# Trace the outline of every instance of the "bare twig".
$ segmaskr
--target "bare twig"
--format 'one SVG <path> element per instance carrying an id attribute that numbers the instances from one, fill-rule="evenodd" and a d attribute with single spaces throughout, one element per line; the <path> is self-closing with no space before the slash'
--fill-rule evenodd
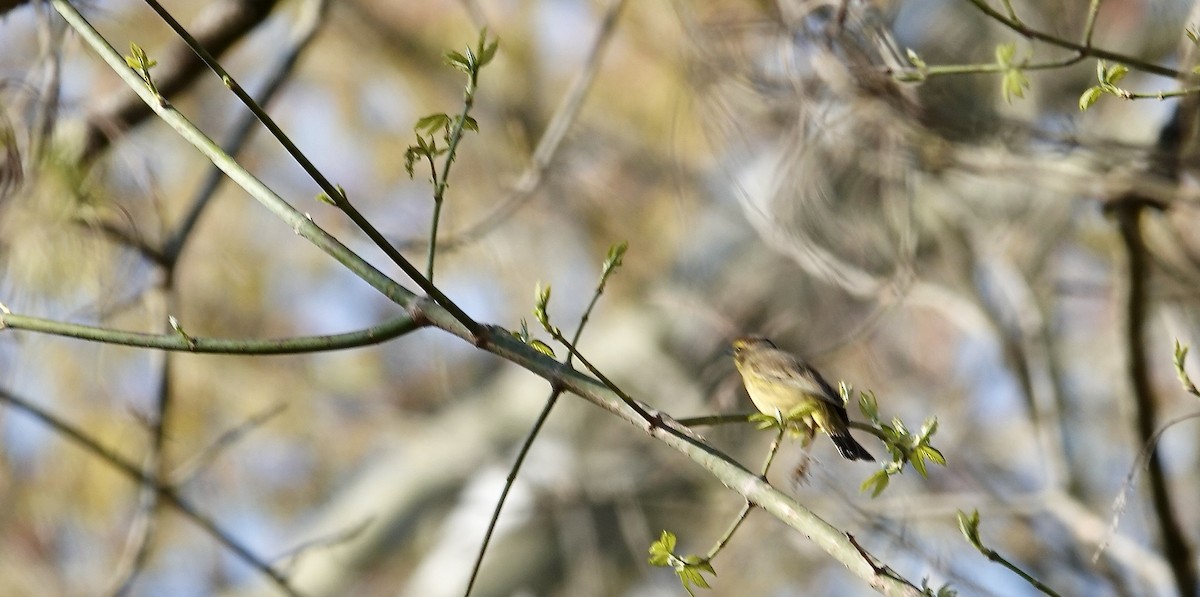
<path id="1" fill-rule="evenodd" d="M 113 594 L 120 596 L 128 594 L 134 581 L 145 565 L 158 527 L 158 517 L 159 493 L 153 485 L 142 485 L 139 494 L 139 507 L 127 538 L 124 556 L 118 566 L 113 585 Z M 150 443 L 143 464 L 143 476 L 158 483 L 164 478 L 164 458 L 163 454 L 168 422 L 172 409 L 173 395 L 171 384 L 174 358 L 171 353 L 163 353 L 161 368 L 158 372 L 158 385 L 156 394 L 155 411 L 150 419 Z M 169 318 L 162 316 L 174 311 L 172 289 L 168 286 L 161 289 L 162 300 L 158 302 L 163 312 L 159 317 L 164 320 L 164 326 L 171 325 Z M 163 275 L 163 284 L 171 284 L 172 275 Z"/>
<path id="2" fill-rule="evenodd" d="M 250 566 L 264 574 L 286 595 L 298 595 L 285 577 L 268 563 L 257 556 L 176 492 L 174 488 L 154 478 L 145 475 L 139 467 L 105 446 L 78 428 L 19 396 L 0 388 L 0 400 L 25 412 L 49 426 L 57 433 L 77 444 L 87 452 L 107 463 L 119 472 L 142 485 L 152 488 L 164 502 L 172 506 Z"/>
<path id="3" fill-rule="evenodd" d="M 529 451 L 564 390 L 553 386 L 546 402 L 526 437 L 509 472 L 504 486 L 498 498 L 471 572 L 464 596 L 469 596 L 476 582 L 483 560 L 507 498 Z M 604 267 L 600 279 L 586 308 L 581 316 L 572 338 L 572 344 L 578 343 L 595 307 L 605 288 L 609 277 L 621 263 L 619 254 L 614 261 L 612 249 Z M 569 353 L 563 362 L 569 368 L 574 358 L 574 353 Z"/>
<path id="4" fill-rule="evenodd" d="M 1158 401 L 1154 397 L 1149 371 L 1149 357 L 1145 348 L 1145 326 L 1149 298 L 1146 286 L 1148 277 L 1146 249 L 1140 228 L 1140 217 L 1145 205 L 1139 201 L 1118 201 L 1110 205 L 1123 241 L 1127 263 L 1127 288 L 1125 298 L 1124 342 L 1127 353 L 1127 373 L 1132 387 L 1137 430 L 1141 445 L 1152 445 L 1146 464 L 1148 478 L 1164 552 L 1172 569 L 1180 595 L 1195 595 L 1198 589 L 1194 553 L 1181 527 L 1154 439 Z"/>
<path id="5" fill-rule="evenodd" d="M 224 452 L 253 431 L 263 426 L 268 422 L 284 412 L 288 408 L 286 403 L 277 403 L 253 415 L 234 427 L 222 433 L 208 446 L 185 463 L 174 470 L 170 476 L 173 484 L 179 486 L 185 485 Z"/>

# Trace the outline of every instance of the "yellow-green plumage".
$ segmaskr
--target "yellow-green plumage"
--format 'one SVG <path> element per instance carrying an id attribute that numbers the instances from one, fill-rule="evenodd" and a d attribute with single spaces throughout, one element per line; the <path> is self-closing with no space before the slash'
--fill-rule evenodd
<path id="1" fill-rule="evenodd" d="M 846 459 L 873 461 L 873 457 L 848 433 L 849 419 L 843 403 L 832 388 L 817 371 L 792 355 L 775 347 L 773 343 L 765 338 L 751 336 L 736 339 L 733 343 L 735 364 L 752 401 L 759 410 L 765 414 L 786 416 L 799 407 L 809 404 L 810 412 L 801 421 L 812 432 L 819 430 L 829 435 L 841 455 Z"/>

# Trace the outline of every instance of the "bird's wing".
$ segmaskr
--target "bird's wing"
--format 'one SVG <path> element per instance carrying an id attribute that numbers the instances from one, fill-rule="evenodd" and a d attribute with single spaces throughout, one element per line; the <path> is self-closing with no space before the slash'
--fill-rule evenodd
<path id="1" fill-rule="evenodd" d="M 840 400 L 836 400 L 836 394 L 825 380 L 813 369 L 786 352 L 780 351 L 773 351 L 763 355 L 753 363 L 754 371 L 760 376 L 776 383 L 791 386 L 810 394 L 818 395 L 825 399 L 841 404 Z M 789 371 L 799 371 L 805 376 L 799 377 L 789 373 Z"/>
<path id="2" fill-rule="evenodd" d="M 819 393 L 822 399 L 833 404 L 840 419 L 845 423 L 849 422 L 848 414 L 845 409 L 845 405 L 838 392 L 814 369 L 801 362 L 797 361 L 798 366 L 809 374 L 809 377 L 822 389 Z"/>
<path id="3" fill-rule="evenodd" d="M 772 351 L 761 359 L 754 368 L 756 373 L 774 382 L 794 387 L 808 394 L 816 396 L 833 405 L 842 419 L 847 419 L 844 404 L 836 390 L 813 368 L 790 354 L 783 351 Z M 803 377 L 786 374 L 787 371 L 799 371 L 803 373 Z"/>

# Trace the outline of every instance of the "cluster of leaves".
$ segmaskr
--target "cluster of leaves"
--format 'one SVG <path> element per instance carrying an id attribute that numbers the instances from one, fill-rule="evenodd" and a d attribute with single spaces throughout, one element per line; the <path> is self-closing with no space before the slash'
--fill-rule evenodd
<path id="1" fill-rule="evenodd" d="M 414 177 L 414 169 L 416 162 L 423 160 L 428 162 L 432 170 L 435 185 L 437 181 L 435 159 L 449 152 L 448 160 L 453 160 L 453 138 L 463 130 L 479 132 L 477 120 L 465 113 L 453 116 L 443 113 L 430 114 L 419 119 L 415 125 L 416 143 L 408 147 L 405 154 L 405 168 L 410 178 Z M 481 69 L 493 60 L 498 46 L 498 40 L 487 41 L 487 30 L 483 29 L 474 48 L 468 46 L 464 52 L 452 51 L 446 53 L 444 57 L 446 64 L 468 75 L 468 82 L 464 90 L 465 99 L 468 106 L 472 103 L 474 91 Z M 439 135 L 443 143 L 439 144 L 438 139 Z"/>
<path id="2" fill-rule="evenodd" d="M 872 498 L 880 495 L 888 486 L 891 476 L 899 474 L 907 462 L 924 478 L 928 477 L 927 463 L 932 462 L 942 466 L 946 464 L 944 455 L 936 448 L 931 445 L 931 438 L 937 432 L 938 424 L 936 417 L 932 417 L 926 421 L 918 432 L 914 433 L 898 418 L 893 418 L 889 424 L 883 423 L 880 419 L 876 397 L 871 391 L 859 392 L 859 408 L 863 415 L 881 438 L 892 459 L 860 485 L 860 491 L 870 491 Z M 839 387 L 843 400 L 848 401 L 852 389 L 843 382 Z"/>
<path id="3" fill-rule="evenodd" d="M 1026 71 L 1036 69 L 1060 68 L 1072 64 L 1074 60 L 1033 64 L 1029 57 L 1017 58 L 1017 44 L 1009 42 L 997 45 L 994 52 L 995 62 L 990 64 L 958 65 L 943 65 L 931 66 L 912 49 L 906 49 L 906 58 L 911 68 L 898 70 L 893 73 L 894 79 L 901 82 L 920 83 L 935 75 L 958 75 L 1000 72 L 1002 76 L 1001 93 L 1006 103 L 1011 103 L 1014 98 L 1024 98 L 1025 92 L 1031 86 Z M 1102 60 L 1097 62 L 1097 84 L 1086 89 L 1081 95 L 1078 102 L 1080 111 L 1086 111 L 1104 95 L 1110 95 L 1123 99 L 1162 99 L 1200 92 L 1200 87 L 1189 87 L 1181 89 L 1154 93 L 1136 93 L 1120 87 L 1119 83 L 1131 70 L 1126 64 L 1110 65 Z M 1194 46 L 1200 47 L 1200 31 L 1193 27 L 1188 27 L 1184 32 Z M 1191 74 L 1200 74 L 1200 66 L 1192 67 Z"/>
<path id="4" fill-rule="evenodd" d="M 1128 98 L 1130 93 L 1116 85 L 1128 74 L 1129 70 L 1125 65 L 1117 64 L 1110 67 L 1103 61 L 1097 61 L 1097 75 L 1098 85 L 1089 88 L 1079 97 L 1079 111 L 1085 111 L 1093 105 L 1102 95 L 1107 94 L 1123 98 Z"/>
<path id="5" fill-rule="evenodd" d="M 664 530 L 658 540 L 651 544 L 649 550 L 650 556 L 648 560 L 650 565 L 660 567 L 669 567 L 673 569 L 687 593 L 694 597 L 693 586 L 707 589 L 711 587 L 702 574 L 706 573 L 716 576 L 715 570 L 707 559 L 696 555 L 680 556 L 675 553 L 677 538 L 673 533 Z"/>
<path id="6" fill-rule="evenodd" d="M 162 97 L 151 77 L 150 70 L 157 65 L 157 61 L 150 58 L 147 54 L 144 49 L 134 42 L 130 42 L 130 54 L 124 57 L 126 64 L 137 73 L 140 78 L 144 81 L 152 92 L 161 99 Z"/>
<path id="7" fill-rule="evenodd" d="M 1177 376 L 1185 391 L 1195 396 L 1200 397 L 1200 392 L 1195 385 L 1186 371 L 1185 367 L 1185 363 L 1189 348 L 1176 340 L 1174 346 L 1174 354 L 1173 361 Z"/>
<path id="8" fill-rule="evenodd" d="M 1030 87 L 1030 82 L 1023 69 L 1028 63 L 1028 59 L 1023 59 L 1019 63 L 1015 61 L 1016 43 L 1006 43 L 997 45 L 995 52 L 995 58 L 1002 71 L 1002 93 L 1006 103 L 1011 103 L 1013 97 L 1023 98 L 1025 90 Z"/>
<path id="9" fill-rule="evenodd" d="M 519 330 L 511 331 L 513 337 L 543 354 L 552 358 L 556 358 L 556 355 L 552 347 L 547 344 L 543 341 L 533 336 L 528 329 L 527 321 L 522 317 Z M 539 286 L 538 291 L 539 294 L 542 288 Z M 548 298 L 548 287 L 547 289 L 547 300 Z"/>
<path id="10" fill-rule="evenodd" d="M 550 317 L 548 311 L 548 306 L 552 291 L 550 285 L 539 283 L 535 289 L 535 303 L 533 313 L 535 318 L 544 329 L 558 340 L 562 337 L 561 330 L 550 323 Z M 623 259 L 628 247 L 628 243 L 623 241 L 610 246 L 602 266 L 601 276 L 596 289 L 597 298 L 605 290 L 607 282 L 614 271 L 623 264 Z M 526 320 L 522 319 L 520 323 L 520 330 L 512 332 L 514 337 L 526 344 L 548 356 L 555 357 L 553 349 L 544 342 L 533 337 L 529 332 Z"/>

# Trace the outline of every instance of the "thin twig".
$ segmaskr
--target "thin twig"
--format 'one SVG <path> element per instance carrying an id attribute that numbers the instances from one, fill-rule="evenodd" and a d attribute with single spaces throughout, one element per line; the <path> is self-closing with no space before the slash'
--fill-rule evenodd
<path id="1" fill-rule="evenodd" d="M 153 488 L 164 502 L 171 505 L 250 566 L 264 574 L 286 595 L 299 595 L 286 578 L 268 563 L 258 557 L 180 495 L 170 486 L 145 475 L 139 467 L 105 446 L 73 425 L 26 400 L 0 388 L 0 400 L 21 410 L 46 424 L 60 435 L 78 444 L 87 452 L 97 457 L 139 484 Z"/>
<path id="2" fill-rule="evenodd" d="M 1127 354 L 1126 371 L 1132 387 L 1138 437 L 1143 445 L 1153 444 L 1158 400 L 1154 398 L 1149 369 L 1149 357 L 1145 348 L 1145 329 L 1149 297 L 1147 287 L 1148 275 L 1146 249 L 1140 228 L 1141 214 L 1145 206 L 1140 202 L 1122 202 L 1111 204 L 1124 247 L 1127 264 L 1127 288 L 1124 300 L 1125 315 L 1123 340 Z M 1194 553 L 1181 527 L 1158 451 L 1156 447 L 1151 450 L 1146 465 L 1151 494 L 1164 552 L 1173 572 L 1180 595 L 1195 595 L 1198 589 Z"/>
<path id="3" fill-rule="evenodd" d="M 417 322 L 410 314 L 401 315 L 376 326 L 340 334 L 270 339 L 238 339 L 191 336 L 185 338 L 173 331 L 157 334 L 131 332 L 28 316 L 0 311 L 0 328 L 22 330 L 109 344 L 202 354 L 247 354 L 272 355 L 301 354 L 355 348 L 382 343 L 420 328 L 426 324 Z"/>
<path id="4" fill-rule="evenodd" d="M 139 506 L 126 543 L 126 556 L 118 567 L 113 594 L 120 596 L 128 594 L 137 576 L 144 567 L 150 554 L 150 549 L 158 528 L 158 516 L 159 494 L 152 485 L 141 485 L 139 493 Z M 170 352 L 161 354 L 162 365 L 159 371 L 154 414 L 150 420 L 150 443 L 143 464 L 143 474 L 157 483 L 164 478 L 164 450 L 168 422 L 173 406 L 172 377 L 174 357 Z M 162 312 L 158 316 L 169 333 L 170 324 L 167 314 L 176 311 L 176 302 L 171 285 L 174 277 L 172 273 L 173 266 L 164 266 L 161 275 L 163 287 L 159 289 Z"/>
<path id="5" fill-rule="evenodd" d="M 986 0 L 966 0 L 984 14 L 1022 36 L 1074 51 L 1084 56 L 1089 56 L 1123 64 L 1137 70 L 1170 78 L 1179 78 L 1182 74 L 1175 69 L 1148 62 L 1137 58 L 1069 40 L 1031 28 L 1020 21 L 1000 13 L 987 4 Z"/>
<path id="6" fill-rule="evenodd" d="M 443 252 L 463 247 L 486 236 L 504 224 L 524 206 L 541 186 L 546 172 L 557 154 L 567 133 L 576 120 L 616 30 L 616 25 L 625 0 L 611 0 L 588 54 L 554 112 L 531 157 L 530 162 L 511 191 L 497 201 L 497 206 L 477 221 L 447 238 L 437 241 L 438 250 Z M 426 245 L 429 241 L 422 239 L 399 241 L 400 248 L 413 249 Z"/>
<path id="7" fill-rule="evenodd" d="M 255 430 L 260 428 L 286 410 L 288 405 L 281 401 L 251 416 L 237 425 L 220 434 L 216 439 L 185 463 L 176 468 L 170 476 L 173 485 L 181 486 L 186 484 L 214 461 L 223 452 Z"/>
<path id="8" fill-rule="evenodd" d="M 718 540 L 705 556 L 704 561 L 709 562 L 724 549 L 734 534 L 748 516 L 749 512 L 754 508 L 754 503 L 747 499 L 738 514 L 722 536 Z M 781 444 L 787 427 L 780 426 L 778 431 L 770 446 L 769 450 L 760 469 L 760 477 L 766 479 L 767 474 Z"/>
<path id="9" fill-rule="evenodd" d="M 1200 418 L 1200 412 L 1194 412 L 1171 419 L 1156 430 L 1147 443 L 1143 445 L 1137 457 L 1127 473 L 1121 489 L 1111 507 L 1112 513 L 1107 531 L 1098 543 L 1092 558 L 1093 563 L 1097 561 L 1100 556 L 1107 548 L 1116 532 L 1128 501 L 1128 494 L 1132 490 L 1139 471 L 1146 467 L 1151 455 L 1155 452 L 1162 435 L 1169 429 L 1180 423 L 1190 420 Z"/>
<path id="10" fill-rule="evenodd" d="M 1082 44 L 1084 47 L 1091 48 L 1092 42 L 1095 29 L 1096 21 L 1101 4 L 1101 0 L 1090 0 L 1089 8 L 1086 18 Z"/>
<path id="11" fill-rule="evenodd" d="M 749 421 L 750 417 L 758 413 L 751 413 L 747 413 L 720 415 L 712 415 L 679 419 L 676 421 L 681 425 L 688 427 L 712 426 L 728 424 L 745 423 Z"/>
<path id="12" fill-rule="evenodd" d="M 576 347 L 563 336 L 559 330 L 555 329 L 550 332 L 555 339 L 566 347 L 571 354 L 578 358 L 581 364 L 606 387 L 612 391 L 631 409 L 636 413 L 651 427 L 661 424 L 660 416 L 650 414 L 644 407 L 622 390 L 578 351 Z"/>
<path id="13" fill-rule="evenodd" d="M 472 569 L 463 597 L 469 597 L 476 581 L 485 555 L 503 507 L 528 453 L 563 391 L 560 387 L 554 387 L 519 450 L 494 509 Z M 606 286 L 608 278 L 620 263 L 618 259 L 615 263 L 606 262 L 605 268 L 589 302 L 580 319 L 572 338 L 573 345 L 578 343 L 596 305 Z M 565 366 L 570 367 L 574 356 L 570 351 L 564 361 Z"/>

